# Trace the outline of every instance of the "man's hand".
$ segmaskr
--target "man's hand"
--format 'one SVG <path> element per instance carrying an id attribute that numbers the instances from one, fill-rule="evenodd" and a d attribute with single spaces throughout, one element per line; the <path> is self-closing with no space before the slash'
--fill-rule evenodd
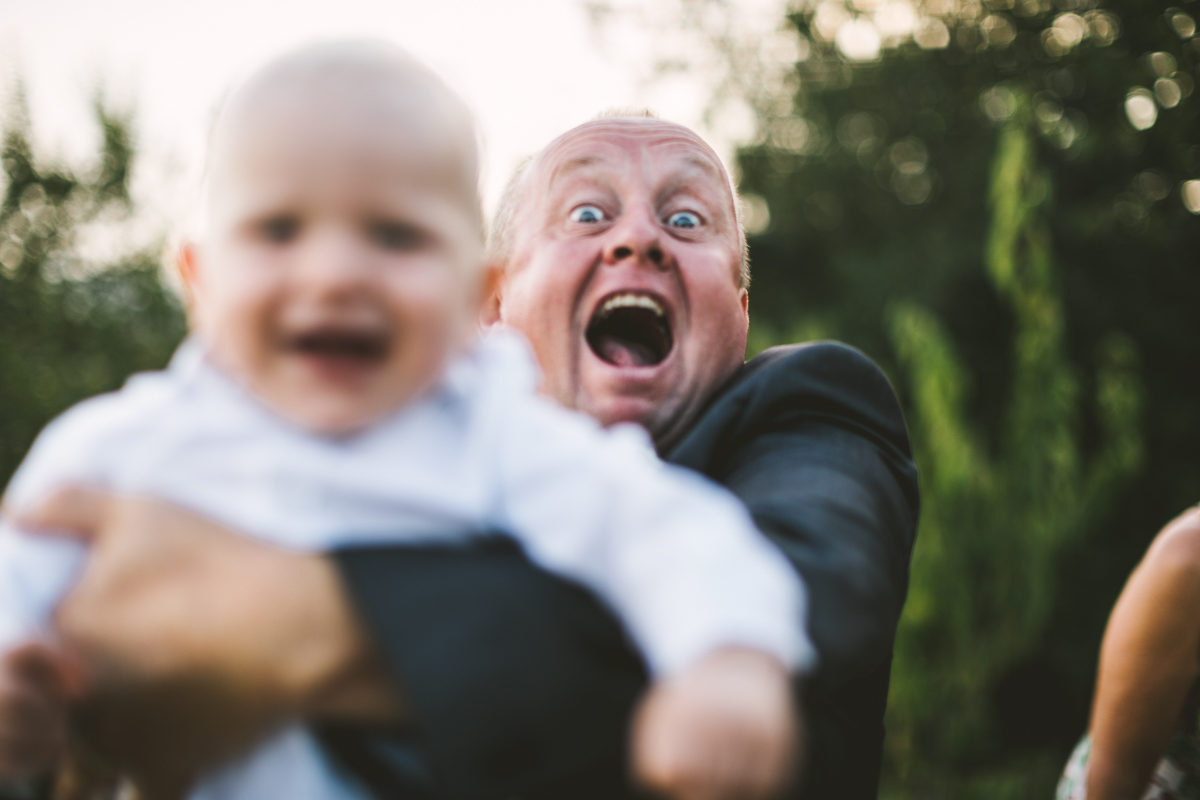
<path id="1" fill-rule="evenodd" d="M 82 578 L 57 611 L 56 624 L 64 643 L 86 665 L 88 693 L 73 717 L 84 738 L 96 751 L 130 770 L 160 796 L 168 796 L 200 769 L 247 747 L 285 719 L 313 715 L 346 715 L 355 719 L 392 719 L 397 705 L 366 644 L 332 565 L 323 557 L 290 552 L 258 543 L 168 504 L 145 498 L 128 498 L 77 488 L 62 491 L 17 523 L 25 530 L 67 531 L 90 543 L 92 549 Z"/>
<path id="2" fill-rule="evenodd" d="M 9 652 L 0 661 L 0 778 L 22 780 L 46 774 L 59 762 L 66 752 L 66 709 L 68 682 L 60 654 L 41 642 L 31 642 Z"/>
<path id="3" fill-rule="evenodd" d="M 678 800 L 754 800 L 776 796 L 797 773 L 801 736 L 788 674 L 778 660 L 757 651 L 729 647 L 708 656 L 684 672 L 651 687 L 634 720 L 632 761 L 636 779 L 651 791 Z"/>

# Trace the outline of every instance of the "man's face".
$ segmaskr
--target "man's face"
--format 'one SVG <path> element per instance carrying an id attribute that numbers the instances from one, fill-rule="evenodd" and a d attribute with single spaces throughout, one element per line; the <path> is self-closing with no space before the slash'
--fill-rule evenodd
<path id="1" fill-rule="evenodd" d="M 646 119 L 608 119 L 580 126 L 550 145 L 532 166 L 515 220 L 513 248 L 498 295 L 498 317 L 528 335 L 546 376 L 545 392 L 567 406 L 587 412 L 605 424 L 630 421 L 645 425 L 662 448 L 671 445 L 687 428 L 710 394 L 736 370 L 744 358 L 748 323 L 746 291 L 740 285 L 738 240 L 733 198 L 720 160 L 700 138 L 682 126 Z"/>
<path id="2" fill-rule="evenodd" d="M 193 254 L 194 323 L 218 362 L 279 413 L 313 430 L 332 433 L 353 432 L 403 404 L 435 380 L 451 351 L 469 335 L 478 307 L 479 228 L 468 203 L 438 163 L 440 154 L 426 146 L 396 115 L 375 114 L 368 103 L 346 103 L 333 114 L 320 104 L 300 102 L 241 125 L 214 169 L 211 234 Z"/>

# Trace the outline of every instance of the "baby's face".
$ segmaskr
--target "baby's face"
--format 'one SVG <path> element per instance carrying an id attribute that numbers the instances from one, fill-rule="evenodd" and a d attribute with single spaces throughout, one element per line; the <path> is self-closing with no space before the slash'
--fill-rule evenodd
<path id="1" fill-rule="evenodd" d="M 276 411 L 309 429 L 332 434 L 353 432 L 405 403 L 436 380 L 449 355 L 467 339 L 478 316 L 480 227 L 445 151 L 424 131 L 411 131 L 395 113 L 374 113 L 359 102 L 333 108 L 283 102 L 275 110 L 255 114 L 232 130 L 219 148 L 212 175 L 209 234 L 183 264 L 192 290 L 193 323 L 217 362 Z"/>

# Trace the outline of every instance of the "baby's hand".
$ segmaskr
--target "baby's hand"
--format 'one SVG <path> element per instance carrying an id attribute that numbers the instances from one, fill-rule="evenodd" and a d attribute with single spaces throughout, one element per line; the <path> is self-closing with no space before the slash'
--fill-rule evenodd
<path id="1" fill-rule="evenodd" d="M 9 652 L 0 659 L 0 779 L 21 780 L 48 773 L 65 754 L 67 739 L 67 683 L 59 656 L 45 644 L 31 642 Z"/>
<path id="2" fill-rule="evenodd" d="M 754 800 L 776 796 L 794 776 L 799 765 L 801 731 L 787 671 L 777 660 L 759 651 L 737 648 L 717 650 L 681 674 L 652 685 L 634 720 L 632 761 L 636 780 L 652 791 L 679 800 Z"/>

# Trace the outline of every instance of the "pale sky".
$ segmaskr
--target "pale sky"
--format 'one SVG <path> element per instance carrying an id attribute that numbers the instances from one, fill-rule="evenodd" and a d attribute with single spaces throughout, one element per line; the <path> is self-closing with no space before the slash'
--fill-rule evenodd
<path id="1" fill-rule="evenodd" d="M 99 136 L 91 117 L 90 100 L 99 86 L 121 106 L 134 108 L 141 158 L 134 192 L 158 213 L 160 223 L 173 224 L 192 199 L 190 195 L 202 161 L 207 127 L 220 98 L 239 78 L 277 54 L 320 38 L 366 36 L 392 40 L 429 64 L 463 95 L 478 117 L 485 137 L 484 197 L 489 209 L 514 165 L 560 133 L 611 106 L 651 105 L 665 118 L 696 126 L 708 95 L 700 80 L 675 79 L 668 85 L 648 87 L 643 79 L 653 56 L 641 41 L 598 37 L 581 0 L 340 0 L 336 3 L 313 0 L 0 0 L 0 89 L 7 100 L 18 76 L 25 84 L 39 150 L 47 156 L 75 159 L 94 153 Z"/>

